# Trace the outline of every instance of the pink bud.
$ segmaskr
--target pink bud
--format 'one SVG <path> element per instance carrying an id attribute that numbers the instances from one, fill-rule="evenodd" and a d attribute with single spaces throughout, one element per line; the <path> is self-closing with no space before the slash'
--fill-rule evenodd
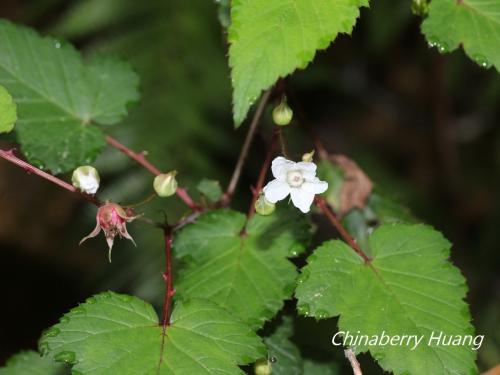
<path id="1" fill-rule="evenodd" d="M 87 239 L 92 238 L 98 235 L 102 228 L 109 248 L 108 256 L 111 263 L 111 252 L 115 238 L 118 234 L 121 238 L 123 237 L 132 241 L 136 245 L 133 239 L 128 232 L 125 224 L 134 220 L 138 216 L 131 216 L 132 212 L 126 212 L 119 204 L 109 202 L 99 207 L 96 218 L 96 226 L 92 232 L 81 240 L 80 245 Z"/>

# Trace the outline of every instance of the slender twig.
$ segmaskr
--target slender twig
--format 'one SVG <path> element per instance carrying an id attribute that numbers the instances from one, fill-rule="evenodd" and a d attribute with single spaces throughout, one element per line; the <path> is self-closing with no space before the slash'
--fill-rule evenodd
<path id="1" fill-rule="evenodd" d="M 272 91 L 272 89 L 268 89 L 263 95 L 260 101 L 251 123 L 242 148 L 241 150 L 230 181 L 222 199 L 222 205 L 228 205 L 233 195 L 241 175 L 242 169 L 247 158 L 250 148 L 251 144 L 253 140 L 261 118 L 263 113 Z"/>
<path id="2" fill-rule="evenodd" d="M 327 150 L 314 128 L 309 121 L 301 104 L 292 90 L 288 90 L 287 94 L 291 101 L 292 106 L 293 110 L 297 117 L 300 123 L 306 130 L 309 136 L 313 142 L 319 156 L 323 160 L 327 160 L 329 155 Z"/>
<path id="3" fill-rule="evenodd" d="M 330 222 L 336 229 L 342 237 L 355 252 L 362 257 L 365 263 L 370 263 L 371 260 L 351 236 L 343 226 L 335 214 L 328 205 L 327 201 L 322 197 L 316 197 L 315 200 L 316 205 L 317 205 L 329 220 Z"/>
<path id="4" fill-rule="evenodd" d="M 281 153 L 284 157 L 288 159 L 289 158 L 288 155 L 286 144 L 283 133 L 282 127 L 277 127 L 277 129 L 280 145 L 281 149 Z"/>
<path id="5" fill-rule="evenodd" d="M 106 138 L 106 142 L 113 147 L 114 147 L 138 163 L 154 175 L 158 175 L 162 173 L 159 169 L 152 164 L 145 158 L 145 154 L 143 152 L 139 153 L 135 152 L 119 142 L 119 141 L 108 135 Z M 176 193 L 183 202 L 190 208 L 194 211 L 198 211 L 202 208 L 189 196 L 186 189 L 181 187 L 177 187 Z"/>
<path id="6" fill-rule="evenodd" d="M 84 193 L 79 190 L 72 185 L 34 166 L 19 158 L 14 154 L 14 150 L 0 150 L 0 157 L 20 167 L 25 170 L 29 174 L 34 174 L 39 176 L 69 191 L 78 195 L 93 204 L 99 207 L 101 203 L 97 197 Z"/>
<path id="7" fill-rule="evenodd" d="M 359 362 L 358 361 L 355 354 L 352 349 L 349 348 L 344 351 L 346 357 L 349 361 L 353 370 L 353 374 L 356 375 L 362 375 L 362 373 Z"/>
<path id="8" fill-rule="evenodd" d="M 261 167 L 258 178 L 256 186 L 251 189 L 253 194 L 251 203 L 248 211 L 247 218 L 250 219 L 254 215 L 255 211 L 255 204 L 257 199 L 259 195 L 262 190 L 269 167 L 271 163 L 271 160 L 277 148 L 278 139 L 279 139 L 278 129 L 275 129 L 270 143 L 267 152 L 266 157 Z"/>
<path id="9" fill-rule="evenodd" d="M 171 261 L 171 253 L 173 237 L 172 228 L 170 227 L 164 227 L 165 253 L 165 260 L 166 264 L 165 271 L 163 274 L 163 277 L 165 281 L 165 291 L 163 307 L 162 332 L 161 348 L 159 364 L 158 365 L 158 373 L 160 372 L 161 366 L 164 359 L 164 349 L 166 332 L 167 328 L 170 324 L 171 305 L 172 299 L 175 293 L 173 286 L 173 277 Z"/>

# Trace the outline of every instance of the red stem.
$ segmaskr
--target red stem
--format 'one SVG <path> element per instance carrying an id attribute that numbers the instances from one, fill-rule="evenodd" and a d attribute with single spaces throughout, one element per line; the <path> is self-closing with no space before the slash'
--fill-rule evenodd
<path id="1" fill-rule="evenodd" d="M 325 199 L 321 197 L 316 197 L 315 200 L 316 205 L 319 207 L 339 233 L 342 237 L 356 253 L 362 257 L 365 263 L 370 263 L 371 259 L 368 257 L 343 226 L 339 220 L 329 206 Z"/>
<path id="2" fill-rule="evenodd" d="M 91 203 L 98 207 L 102 204 L 97 198 L 91 195 L 83 193 L 72 185 L 34 166 L 15 156 L 14 150 L 0 150 L 0 157 L 20 167 L 25 170 L 29 174 L 35 174 L 65 189 L 71 192 L 79 195 Z"/>
<path id="3" fill-rule="evenodd" d="M 151 173 L 156 176 L 162 173 L 159 169 L 149 162 L 145 157 L 143 152 L 139 153 L 135 152 L 124 145 L 114 138 L 108 135 L 106 137 L 106 141 L 110 146 L 114 147 L 135 161 Z M 176 193 L 179 197 L 191 210 L 196 211 L 202 210 L 201 207 L 190 197 L 185 188 L 177 187 Z"/>
<path id="4" fill-rule="evenodd" d="M 235 167 L 230 181 L 221 201 L 222 206 L 227 206 L 230 202 L 237 186 L 244 164 L 248 156 L 249 151 L 261 118 L 271 95 L 272 89 L 269 89 L 263 94 L 251 123 Z"/>
<path id="5" fill-rule="evenodd" d="M 166 285 L 165 290 L 163 309 L 162 332 L 161 351 L 160 356 L 160 360 L 158 366 L 158 373 L 160 370 L 160 366 L 163 361 L 164 357 L 164 349 L 166 333 L 167 328 L 170 324 L 171 305 L 172 299 L 175 293 L 173 286 L 173 278 L 171 262 L 171 253 L 173 237 L 173 232 L 172 228 L 168 227 L 164 228 L 165 250 L 166 267 L 163 276 Z"/>
<path id="6" fill-rule="evenodd" d="M 255 204 L 258 197 L 263 188 L 263 187 L 268 170 L 271 163 L 271 160 L 277 147 L 277 145 L 279 138 L 279 130 L 277 127 L 274 132 L 269 146 L 267 152 L 266 157 L 261 167 L 258 178 L 256 186 L 252 190 L 253 195 L 252 199 L 247 216 L 248 220 L 254 215 L 255 211 Z"/>

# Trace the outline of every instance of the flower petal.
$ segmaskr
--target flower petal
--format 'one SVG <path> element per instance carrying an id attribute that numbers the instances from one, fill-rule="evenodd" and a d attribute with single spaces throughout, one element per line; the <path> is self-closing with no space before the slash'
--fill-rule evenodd
<path id="1" fill-rule="evenodd" d="M 291 191 L 291 198 L 294 205 L 298 208 L 304 213 L 308 213 L 310 211 L 310 207 L 313 202 L 314 198 L 314 193 L 309 192 L 301 188 L 292 188 Z"/>
<path id="2" fill-rule="evenodd" d="M 277 179 L 284 180 L 286 179 L 287 174 L 288 170 L 289 170 L 295 167 L 296 163 L 292 161 L 286 159 L 286 158 L 280 156 L 275 158 L 272 162 L 271 168 L 273 176 Z"/>
<path id="3" fill-rule="evenodd" d="M 282 200 L 290 193 L 290 187 L 286 182 L 276 179 L 269 182 L 263 189 L 266 200 L 272 203 L 276 203 L 277 201 Z"/>
<path id="4" fill-rule="evenodd" d="M 301 188 L 310 193 L 316 194 L 320 194 L 325 192 L 328 188 L 328 183 L 324 181 L 319 180 L 318 178 L 315 178 L 311 181 L 307 181 L 302 184 Z"/>
<path id="5" fill-rule="evenodd" d="M 85 241 L 90 238 L 92 238 L 96 236 L 100 233 L 101 229 L 99 222 L 97 222 L 97 224 L 93 231 L 90 234 L 83 238 L 82 239 L 79 243 L 79 245 L 80 245 Z"/>

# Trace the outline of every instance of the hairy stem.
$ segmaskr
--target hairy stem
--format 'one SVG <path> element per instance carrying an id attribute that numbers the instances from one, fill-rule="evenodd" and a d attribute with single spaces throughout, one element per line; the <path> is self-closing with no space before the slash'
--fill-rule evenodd
<path id="1" fill-rule="evenodd" d="M 362 375 L 362 371 L 361 370 L 360 365 L 352 349 L 349 348 L 344 351 L 346 357 L 349 361 L 353 370 L 353 374 L 356 375 Z"/>
<path id="2" fill-rule="evenodd" d="M 250 148 L 252 142 L 254 138 L 263 113 L 270 96 L 272 89 L 270 89 L 265 92 L 260 101 L 251 123 L 242 148 L 239 155 L 236 165 L 229 183 L 225 193 L 222 199 L 222 205 L 228 205 L 233 195 L 239 180 L 243 167 L 248 155 Z"/>
<path id="3" fill-rule="evenodd" d="M 106 142 L 111 146 L 117 149 L 135 161 L 151 173 L 156 176 L 162 173 L 159 169 L 152 164 L 145 158 L 145 154 L 142 152 L 138 153 L 130 149 L 112 137 L 108 135 L 106 138 Z M 181 200 L 193 211 L 198 211 L 202 208 L 190 197 L 185 188 L 177 187 L 176 193 Z"/>
<path id="4" fill-rule="evenodd" d="M 271 160 L 277 148 L 279 137 L 279 130 L 277 127 L 274 132 L 270 143 L 267 152 L 266 157 L 261 167 L 258 178 L 256 186 L 252 190 L 253 195 L 251 203 L 248 211 L 247 218 L 250 219 L 254 215 L 255 211 L 255 204 L 258 197 L 263 188 L 264 182 L 271 163 Z"/>
<path id="5" fill-rule="evenodd" d="M 328 219 L 333 226 L 334 226 L 341 236 L 347 243 L 356 253 L 362 257 L 365 263 L 370 263 L 371 260 L 364 252 L 343 226 L 340 221 L 335 214 L 328 205 L 325 199 L 321 197 L 316 197 L 315 200 L 316 205 L 318 206 Z"/>
<path id="6" fill-rule="evenodd" d="M 98 207 L 102 204 L 99 199 L 93 196 L 82 192 L 76 188 L 72 185 L 34 166 L 19 158 L 14 154 L 14 150 L 0 150 L 0 157 L 20 167 L 25 170 L 29 174 L 35 174 L 73 193 L 77 194 L 86 200 Z"/>

